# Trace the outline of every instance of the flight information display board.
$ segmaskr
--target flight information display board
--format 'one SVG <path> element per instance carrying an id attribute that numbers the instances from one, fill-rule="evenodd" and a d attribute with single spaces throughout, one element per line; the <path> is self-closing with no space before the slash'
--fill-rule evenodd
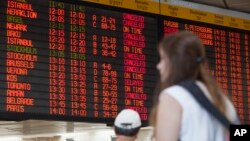
<path id="1" fill-rule="evenodd" d="M 0 3 L 0 67 L 0 116 L 14 113 L 20 115 L 13 118 L 34 118 L 34 114 L 38 118 L 77 120 L 104 122 L 114 119 L 119 111 L 125 108 L 133 109 L 139 112 L 143 121 L 147 121 L 150 106 L 155 84 L 156 74 L 155 65 L 157 61 L 156 55 L 157 35 L 157 22 L 154 18 L 132 13 L 120 12 L 86 6 L 84 2 L 75 4 L 49 0 L 2 0 Z"/>
<path id="2" fill-rule="evenodd" d="M 248 31 L 237 30 L 235 29 L 206 24 L 191 21 L 181 20 L 170 18 L 165 18 L 162 22 L 164 34 L 166 35 L 172 33 L 185 30 L 187 31 L 191 31 L 201 38 L 202 41 L 205 46 L 211 73 L 215 76 L 218 83 L 223 89 L 225 93 L 230 97 L 233 103 L 236 108 L 242 122 L 245 123 L 250 123 L 250 69 L 249 58 L 250 50 L 249 52 L 250 42 L 250 35 Z"/>
<path id="3" fill-rule="evenodd" d="M 69 4 L 59 0 L 1 0 L 0 5 L 0 102 L 0 119 L 45 119 L 52 119 L 80 121 L 87 121 L 111 123 L 119 111 L 125 108 L 133 109 L 139 112 L 143 122 L 148 121 L 149 110 L 152 105 L 152 99 L 157 77 L 156 65 L 159 57 L 156 48 L 159 37 L 162 33 L 167 34 L 184 30 L 191 31 L 200 37 L 206 48 L 211 73 L 215 76 L 217 81 L 231 99 L 238 112 L 243 123 L 250 123 L 250 68 L 249 60 L 250 32 L 237 29 L 170 17 L 116 8 L 77 1 Z"/>

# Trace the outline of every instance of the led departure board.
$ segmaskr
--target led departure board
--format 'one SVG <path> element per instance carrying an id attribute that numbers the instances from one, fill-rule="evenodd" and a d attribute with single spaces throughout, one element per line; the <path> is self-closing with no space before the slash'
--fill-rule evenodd
<path id="1" fill-rule="evenodd" d="M 250 32 L 233 28 L 241 19 L 230 18 L 232 21 L 217 25 L 202 23 L 207 21 L 200 17 L 195 21 L 185 20 L 185 12 L 174 13 L 172 6 L 167 9 L 154 2 L 153 6 L 147 5 L 149 9 L 144 12 L 129 10 L 79 1 L 67 2 L 60 0 L 0 0 L 0 106 L 0 119 L 9 119 L 13 120 L 26 119 L 46 119 L 101 122 L 106 123 L 111 123 L 119 111 L 125 108 L 133 109 L 139 112 L 141 117 L 144 122 L 148 121 L 149 110 L 152 105 L 152 99 L 157 77 L 156 65 L 159 58 L 156 47 L 159 39 L 158 35 L 167 34 L 184 30 L 191 31 L 200 37 L 206 48 L 211 73 L 215 76 L 217 81 L 231 99 L 238 112 L 243 123 L 250 123 L 250 66 L 249 62 Z M 239 28 L 248 30 L 249 21 L 244 21 Z M 132 7 L 143 5 L 137 2 Z M 128 3 L 124 4 L 123 8 L 129 8 Z M 214 16 L 223 19 L 221 16 Z"/>
<path id="2" fill-rule="evenodd" d="M 230 97 L 239 114 L 240 118 L 243 123 L 250 123 L 250 66 L 249 59 L 250 35 L 248 31 L 237 30 L 235 29 L 205 24 L 197 22 L 190 21 L 186 21 L 169 18 L 164 18 L 166 19 L 162 21 L 163 27 L 164 34 L 168 34 L 184 30 L 192 32 L 199 36 L 205 46 L 211 73 L 215 76 L 218 83 L 223 89 L 225 93 Z"/>
<path id="3" fill-rule="evenodd" d="M 154 18 L 137 14 L 97 8 L 82 2 L 78 3 L 65 3 L 60 1 L 44 0 L 2 0 L 0 10 L 0 38 L 0 61 L 0 116 L 11 114 L 16 114 L 14 118 L 36 118 L 89 121 L 104 122 L 112 121 L 120 110 L 127 108 L 133 109 L 139 112 L 143 121 L 147 121 L 152 94 L 154 90 L 156 75 L 155 65 L 157 61 L 156 55 L 157 35 L 157 22 Z"/>

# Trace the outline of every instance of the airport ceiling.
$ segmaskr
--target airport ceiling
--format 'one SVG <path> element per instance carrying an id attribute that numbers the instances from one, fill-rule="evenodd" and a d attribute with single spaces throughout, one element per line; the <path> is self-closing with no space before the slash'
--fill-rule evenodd
<path id="1" fill-rule="evenodd" d="M 232 10 L 239 11 L 243 12 L 250 13 L 250 0 L 184 0 L 186 1 L 198 3 L 203 4 L 219 7 Z"/>

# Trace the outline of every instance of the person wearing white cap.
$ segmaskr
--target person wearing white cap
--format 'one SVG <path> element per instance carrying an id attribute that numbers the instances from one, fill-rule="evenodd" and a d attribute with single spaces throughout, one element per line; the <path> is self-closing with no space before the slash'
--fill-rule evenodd
<path id="1" fill-rule="evenodd" d="M 116 136 L 117 136 L 116 141 L 133 141 L 137 138 L 137 134 L 141 126 L 141 120 L 139 115 L 138 112 L 135 111 L 130 109 L 124 109 L 126 110 L 122 110 L 117 116 L 115 120 L 114 125 Z"/>

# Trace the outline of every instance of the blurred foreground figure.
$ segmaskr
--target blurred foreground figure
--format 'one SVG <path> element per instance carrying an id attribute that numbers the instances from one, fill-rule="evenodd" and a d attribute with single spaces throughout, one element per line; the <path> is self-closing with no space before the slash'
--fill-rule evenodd
<path id="1" fill-rule="evenodd" d="M 238 124 L 239 122 L 235 109 L 232 103 L 218 86 L 213 76 L 209 72 L 206 59 L 205 48 L 201 41 L 197 36 L 190 32 L 177 32 L 179 33 L 172 34 L 163 38 L 158 47 L 160 57 L 160 61 L 157 66 L 160 76 L 160 88 L 155 105 L 153 109 L 151 123 L 155 127 L 154 134 L 154 138 L 158 141 L 228 141 L 228 128 L 230 124 Z M 209 109 L 212 109 L 218 113 L 229 123 L 225 125 L 215 113 Z M 207 109 L 205 102 L 199 99 L 201 97 L 207 101 L 211 106 Z"/>
<path id="2" fill-rule="evenodd" d="M 135 140 L 137 137 L 138 132 L 141 126 L 141 120 L 139 115 L 136 111 L 129 109 L 124 109 L 126 110 L 122 110 L 117 116 L 114 123 L 115 132 L 117 137 L 116 141 L 135 141 Z"/>

